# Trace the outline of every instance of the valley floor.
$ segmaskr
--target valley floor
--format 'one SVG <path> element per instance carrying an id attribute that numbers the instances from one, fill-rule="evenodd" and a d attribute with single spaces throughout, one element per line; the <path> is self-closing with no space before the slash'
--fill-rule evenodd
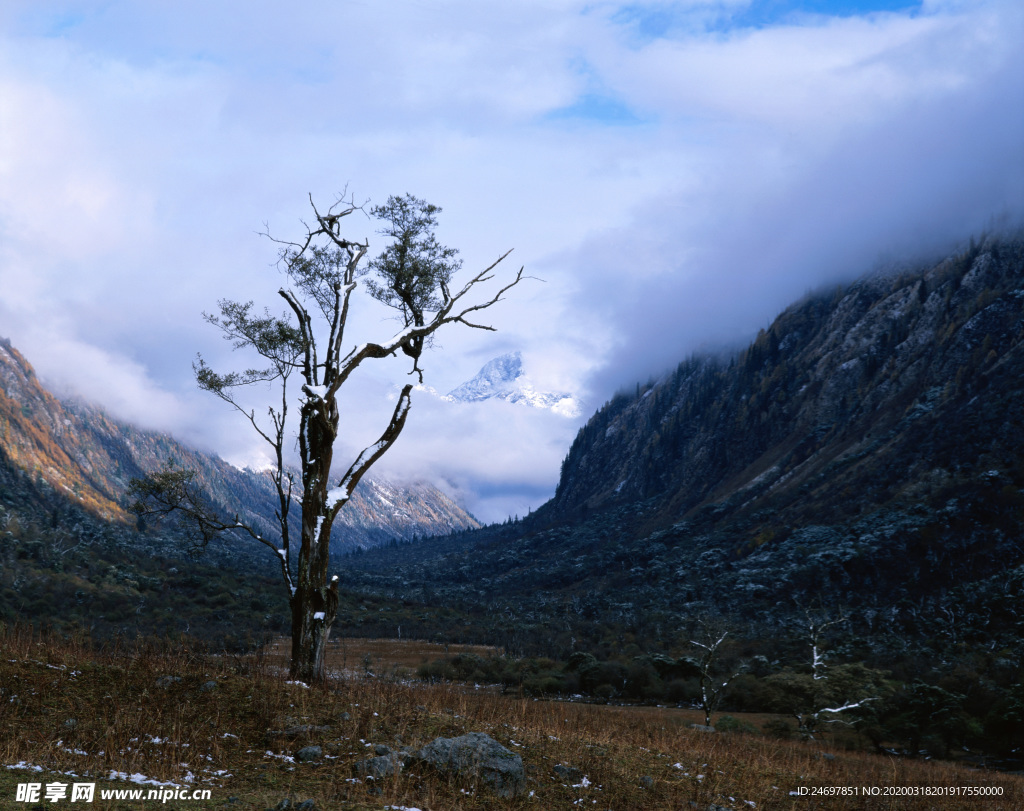
<path id="1" fill-rule="evenodd" d="M 255 811 L 312 800 L 317 809 L 548 809 L 590 807 L 600 809 L 1008 809 L 1024 807 L 1024 778 L 941 763 L 894 759 L 748 735 L 699 732 L 648 708 L 609 707 L 535 700 L 466 689 L 465 685 L 419 683 L 370 673 L 383 670 L 384 659 L 371 660 L 365 672 L 312 687 L 290 682 L 267 657 L 209 655 L 191 650 L 187 641 L 96 650 L 85 644 L 5 629 L 0 637 L 0 765 L 0 808 L 26 808 L 26 786 L 36 784 L 43 808 L 79 807 L 69 799 L 74 783 L 94 783 L 96 809 L 227 809 Z M 482 787 L 416 768 L 375 780 L 357 771 L 357 764 L 373 756 L 376 746 L 422 746 L 439 736 L 453 737 L 481 731 L 523 758 L 527 787 L 517 798 L 499 798 Z M 171 792 L 166 801 L 101 798 L 100 791 L 140 789 Z M 296 752 L 309 745 L 320 746 L 322 756 L 302 763 Z M 66 798 L 44 803 L 46 789 L 69 792 Z M 184 799 L 197 789 L 209 789 L 209 799 Z M 375 642 L 379 656 L 398 645 Z M 359 644 L 348 640 L 349 656 L 359 655 Z"/>

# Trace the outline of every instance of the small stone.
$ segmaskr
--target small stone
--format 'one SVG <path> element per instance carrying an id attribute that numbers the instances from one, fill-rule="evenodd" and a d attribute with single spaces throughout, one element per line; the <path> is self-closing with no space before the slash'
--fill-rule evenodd
<path id="1" fill-rule="evenodd" d="M 218 685 L 216 681 L 211 680 L 204 683 L 200 688 L 201 692 L 210 692 L 216 689 Z"/>
<path id="2" fill-rule="evenodd" d="M 166 675 L 157 679 L 155 683 L 156 687 L 163 689 L 167 689 L 174 684 L 182 681 L 181 677 Z"/>
<path id="3" fill-rule="evenodd" d="M 578 781 L 582 778 L 583 774 L 580 770 L 561 764 L 559 764 L 553 767 L 553 772 L 559 778 L 573 782 Z"/>

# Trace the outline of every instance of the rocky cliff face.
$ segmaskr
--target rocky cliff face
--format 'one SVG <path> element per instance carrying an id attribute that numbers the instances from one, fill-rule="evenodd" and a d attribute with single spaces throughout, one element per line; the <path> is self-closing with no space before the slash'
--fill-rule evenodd
<path id="1" fill-rule="evenodd" d="M 675 522 L 703 505 L 730 502 L 749 508 L 792 501 L 798 494 L 852 510 L 938 488 L 970 476 L 1016 469 L 1024 360 L 1024 246 L 1018 241 L 991 241 L 925 270 L 866 278 L 846 288 L 815 295 L 789 308 L 743 352 L 733 357 L 691 358 L 655 386 L 613 398 L 581 431 L 566 459 L 551 513 L 566 516 L 654 497 L 662 498 L 661 516 Z"/>
<path id="2" fill-rule="evenodd" d="M 189 448 L 165 434 L 140 430 L 112 419 L 95 407 L 84 403 L 59 401 L 41 386 L 30 365 L 8 341 L 0 340 L 0 446 L 11 462 L 107 520 L 124 521 L 129 517 L 125 510 L 125 493 L 131 479 L 159 469 L 171 458 L 179 466 L 196 470 L 198 479 L 211 498 L 229 514 L 238 512 L 270 537 L 274 534 L 276 494 L 266 473 L 237 469 L 220 459 Z M 440 534 L 478 526 L 477 522 L 443 493 L 427 484 L 401 488 L 380 479 L 364 479 L 335 526 L 335 541 L 343 548 L 367 547 L 397 539 L 408 540 L 416 536 Z"/>

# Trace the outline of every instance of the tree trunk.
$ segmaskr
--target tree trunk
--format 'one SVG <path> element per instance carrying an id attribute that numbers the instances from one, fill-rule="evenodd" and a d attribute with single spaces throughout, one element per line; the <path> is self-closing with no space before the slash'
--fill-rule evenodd
<path id="1" fill-rule="evenodd" d="M 327 645 L 332 627 L 337 614 L 338 600 L 338 588 L 335 580 L 327 587 L 306 589 L 303 595 L 298 589 L 291 602 L 292 616 L 292 644 L 290 678 L 309 684 L 323 682 L 327 677 L 326 661 Z"/>
<path id="2" fill-rule="evenodd" d="M 300 451 L 303 461 L 303 485 L 301 543 L 298 560 L 297 585 L 291 599 L 292 617 L 292 648 L 291 677 L 306 683 L 321 682 L 326 678 L 326 650 L 330 632 L 337 614 L 338 588 L 336 580 L 328 584 L 330 541 L 333 518 L 328 515 L 327 494 L 337 421 L 335 403 L 312 397 L 302 405 L 300 424 Z M 307 372 L 307 378 L 312 385 L 312 379 Z"/>

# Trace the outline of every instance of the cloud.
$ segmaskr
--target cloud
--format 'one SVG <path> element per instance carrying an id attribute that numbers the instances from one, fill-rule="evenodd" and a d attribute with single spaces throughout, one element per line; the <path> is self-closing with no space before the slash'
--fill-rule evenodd
<path id="1" fill-rule="evenodd" d="M 583 310 L 599 314 L 617 340 L 591 384 L 601 396 L 672 366 L 693 350 L 744 341 L 807 290 L 862 274 L 882 260 L 926 258 L 998 223 L 1024 221 L 1024 63 L 1009 34 L 1021 14 L 993 5 L 986 14 L 933 18 L 890 17 L 830 22 L 815 27 L 741 33 L 723 43 L 654 43 L 656 70 L 643 55 L 636 75 L 623 80 L 646 86 L 648 95 L 681 93 L 669 108 L 702 111 L 712 120 L 705 128 L 686 123 L 685 129 L 719 133 L 722 140 L 694 145 L 680 157 L 695 167 L 691 180 L 640 205 L 624 227 L 598 235 L 583 246 L 574 260 Z M 730 63 L 750 71 L 747 80 L 719 72 Z M 776 54 L 767 72 L 759 69 L 767 54 Z M 697 74 L 710 82 L 690 91 Z M 886 77 L 878 93 L 871 90 L 878 77 Z M 677 63 L 664 63 L 666 51 L 679 58 Z M 657 75 L 672 77 L 656 85 Z"/>
<path id="2" fill-rule="evenodd" d="M 606 2 L 530 0 L 505 7 L 471 2 L 366 4 L 311 2 L 284 11 L 277 3 L 15 2 L 0 10 L 0 327 L 46 376 L 142 423 L 181 431 L 235 461 L 255 460 L 260 452 L 217 401 L 194 392 L 190 364 L 196 350 L 222 370 L 244 364 L 199 316 L 225 296 L 279 309 L 273 244 L 255 234 L 265 226 L 282 238 L 294 237 L 308 213 L 307 193 L 324 202 L 347 186 L 360 200 L 410 192 L 443 206 L 439 239 L 461 249 L 467 270 L 483 268 L 511 246 L 509 273 L 523 264 L 533 277 L 488 314 L 497 333 L 464 330 L 442 335 L 429 360 L 427 384 L 447 392 L 497 355 L 519 348 L 536 383 L 549 390 L 584 389 L 592 408 L 617 388 L 661 372 L 701 345 L 741 341 L 807 289 L 861 272 L 881 257 L 926 252 L 1023 213 L 1021 8 L 1015 0 L 929 0 L 918 7 L 808 15 L 795 3 L 774 4 L 770 16 L 748 2 Z M 557 417 L 499 408 L 454 414 L 419 398 L 393 467 L 446 479 L 489 514 L 522 513 L 550 492 L 576 426 Z M 378 407 L 404 372 L 385 367 L 354 379 L 349 415 L 373 438 Z M 394 327 L 373 307 L 360 311 L 355 325 L 369 337 Z M 352 220 L 355 235 L 378 247 L 373 222 Z"/>
<path id="3" fill-rule="evenodd" d="M 427 392 L 416 392 L 406 429 L 399 441 L 381 464 L 381 470 L 398 479 L 426 479 L 453 492 L 475 516 L 484 521 L 500 521 L 511 515 L 523 515 L 553 496 L 561 464 L 579 423 L 552 412 L 492 399 L 479 403 L 451 403 Z"/>

